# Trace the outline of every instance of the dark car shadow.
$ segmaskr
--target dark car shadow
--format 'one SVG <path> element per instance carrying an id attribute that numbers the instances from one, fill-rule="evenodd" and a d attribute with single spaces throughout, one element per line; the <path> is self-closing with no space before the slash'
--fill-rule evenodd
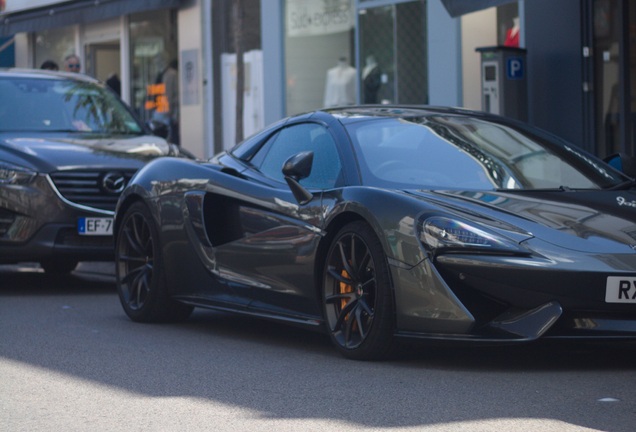
<path id="1" fill-rule="evenodd" d="M 561 371 L 607 369 L 636 370 L 636 366 L 632 360 L 636 352 L 636 341 L 617 341 L 539 340 L 527 343 L 496 345 L 468 345 L 460 343 L 402 343 L 398 349 L 396 356 L 398 362 L 411 366 L 418 364 L 426 364 L 427 369 L 433 367 L 443 369 L 465 370 L 526 372 L 531 371 Z"/>
<path id="2" fill-rule="evenodd" d="M 18 265 L 0 265 L 0 278 L 2 282 L 0 286 L 0 295 L 49 295 L 53 294 L 62 295 L 76 293 L 81 294 L 103 292 L 115 292 L 115 277 L 110 263 L 80 263 L 74 272 L 64 274 L 46 273 L 36 264 L 25 263 Z"/>
<path id="3" fill-rule="evenodd" d="M 414 342 L 398 341 L 394 351 L 388 358 L 370 363 L 394 365 L 409 368 L 473 371 L 514 372 L 548 371 L 555 372 L 561 371 L 609 369 L 618 370 L 636 370 L 636 364 L 633 360 L 636 355 L 636 341 L 597 341 L 540 340 L 521 344 L 494 344 L 486 345 L 443 342 Z M 247 343 L 296 349 L 335 358 L 347 362 L 357 363 L 341 356 L 332 345 L 328 336 L 320 331 L 311 331 L 268 320 L 196 308 L 194 314 L 185 322 L 169 325 L 197 333 L 207 334 L 211 337 L 226 337 L 233 340 L 239 339 Z"/>
<path id="4" fill-rule="evenodd" d="M 240 340 L 245 342 L 262 346 L 271 346 L 295 350 L 302 352 L 308 351 L 315 354 L 340 357 L 331 344 L 328 336 L 320 331 L 313 331 L 259 318 L 252 317 L 203 309 L 195 309 L 193 315 L 186 321 L 175 325 L 190 331 L 206 334 L 216 337 L 223 337 L 233 340 Z"/>

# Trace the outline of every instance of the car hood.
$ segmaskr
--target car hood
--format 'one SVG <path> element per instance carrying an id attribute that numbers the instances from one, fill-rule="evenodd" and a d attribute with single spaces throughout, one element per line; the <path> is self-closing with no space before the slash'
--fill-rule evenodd
<path id="1" fill-rule="evenodd" d="M 136 136 L 105 136 L 76 134 L 53 137 L 29 136 L 0 136 L 0 159 L 18 165 L 40 172 L 48 172 L 81 166 L 100 167 L 108 167 L 112 166 L 138 168 L 151 159 L 160 156 L 170 155 L 170 146 L 161 138 L 150 135 Z"/>
<path id="2" fill-rule="evenodd" d="M 498 226 L 502 223 L 522 230 L 541 240 L 569 249 L 593 253 L 621 252 L 633 253 L 636 248 L 636 191 L 632 190 L 609 191 L 604 189 L 593 191 L 545 191 L 471 192 L 440 191 L 432 193 L 424 192 L 412 192 L 414 195 L 436 199 L 443 205 L 470 217 L 477 215 L 485 221 L 496 221 Z"/>

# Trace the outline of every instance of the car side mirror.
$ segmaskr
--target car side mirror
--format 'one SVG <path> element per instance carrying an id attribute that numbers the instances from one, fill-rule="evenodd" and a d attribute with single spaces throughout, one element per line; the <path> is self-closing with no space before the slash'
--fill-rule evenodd
<path id="1" fill-rule="evenodd" d="M 311 173 L 314 153 L 311 151 L 305 151 L 292 156 L 283 163 L 282 172 L 285 179 L 296 199 L 301 205 L 309 202 L 313 198 L 313 194 L 303 187 L 299 182 L 301 180 L 308 177 Z"/>
<path id="2" fill-rule="evenodd" d="M 606 163 L 630 177 L 636 178 L 636 157 L 632 156 L 622 153 L 615 153 L 603 159 Z"/>
<path id="3" fill-rule="evenodd" d="M 282 172 L 285 177 L 290 177 L 297 181 L 309 177 L 312 168 L 314 152 L 310 151 L 306 151 L 297 154 L 289 158 L 283 165 Z"/>
<path id="4" fill-rule="evenodd" d="M 150 120 L 146 122 L 146 125 L 150 130 L 153 135 L 166 139 L 168 138 L 169 133 L 169 129 L 167 124 L 163 122 L 156 120 Z"/>

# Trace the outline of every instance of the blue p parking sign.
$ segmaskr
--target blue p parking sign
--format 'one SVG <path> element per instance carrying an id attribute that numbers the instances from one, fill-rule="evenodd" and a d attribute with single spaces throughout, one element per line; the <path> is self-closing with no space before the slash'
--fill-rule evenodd
<path id="1" fill-rule="evenodd" d="M 506 61 L 506 65 L 507 77 L 508 79 L 517 80 L 524 78 L 524 61 L 522 57 L 509 57 Z"/>

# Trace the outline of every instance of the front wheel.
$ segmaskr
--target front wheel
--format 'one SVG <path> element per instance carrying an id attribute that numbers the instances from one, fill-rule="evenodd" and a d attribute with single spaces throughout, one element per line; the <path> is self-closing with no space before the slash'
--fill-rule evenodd
<path id="1" fill-rule="evenodd" d="M 365 222 L 353 222 L 345 226 L 338 232 L 328 250 L 323 275 L 323 305 L 325 318 L 332 341 L 339 351 L 348 358 L 363 360 L 381 359 L 387 356 L 392 349 L 393 341 L 393 296 L 387 262 L 381 243 L 371 228 Z"/>
<path id="2" fill-rule="evenodd" d="M 122 306 L 127 315 L 134 321 L 144 322 L 172 321 L 186 319 L 191 313 L 194 307 L 183 304 L 171 299 L 168 294 L 168 289 L 162 273 L 163 266 L 162 251 L 156 224 L 146 205 L 141 202 L 136 202 L 129 207 L 124 215 L 116 235 L 115 254 L 117 285 L 117 289 Z"/>

